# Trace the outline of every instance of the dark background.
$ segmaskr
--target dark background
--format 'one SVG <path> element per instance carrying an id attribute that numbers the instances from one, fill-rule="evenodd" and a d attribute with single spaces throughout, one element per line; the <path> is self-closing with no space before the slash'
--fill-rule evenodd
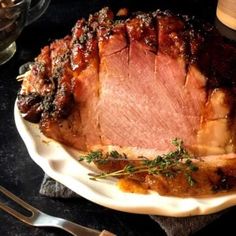
<path id="1" fill-rule="evenodd" d="M 160 236 L 165 234 L 158 225 L 147 216 L 131 214 L 115 211 L 97 205 L 82 198 L 65 200 L 61 199 L 50 199 L 39 195 L 39 189 L 43 176 L 43 172 L 30 158 L 23 142 L 17 132 L 14 121 L 13 110 L 16 94 L 20 85 L 15 79 L 18 73 L 19 66 L 26 62 L 31 61 L 40 52 L 40 48 L 55 39 L 69 34 L 71 29 L 78 18 L 85 17 L 105 6 L 109 6 L 115 11 L 122 7 L 127 7 L 131 10 L 154 10 L 158 8 L 165 9 L 171 9 L 174 11 L 197 16 L 205 19 L 213 23 L 215 18 L 216 1 L 205 0 L 199 1 L 195 0 L 189 1 L 179 1 L 175 0 L 163 1 L 126 1 L 109 1 L 85 0 L 81 1 L 73 0 L 52 0 L 49 8 L 45 14 L 36 22 L 25 28 L 17 41 L 17 52 L 11 61 L 0 67 L 0 184 L 12 191 L 33 205 L 50 214 L 69 219 L 75 222 L 98 229 L 106 229 L 114 232 L 118 235 L 140 236 L 151 235 L 156 235 Z M 11 235 L 18 235 L 22 236 L 31 235 L 68 235 L 62 231 L 50 228 L 42 229 L 34 228 L 26 225 L 18 221 L 0 210 L 0 235 L 4 236 Z M 236 211 L 234 208 L 226 213 L 222 217 L 206 227 L 195 235 L 234 235 L 233 230 L 235 229 L 233 220 L 236 216 Z"/>

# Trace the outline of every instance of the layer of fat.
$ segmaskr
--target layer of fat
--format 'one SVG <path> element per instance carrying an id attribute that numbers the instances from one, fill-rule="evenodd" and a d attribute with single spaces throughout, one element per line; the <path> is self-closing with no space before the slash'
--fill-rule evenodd
<path id="1" fill-rule="evenodd" d="M 234 143 L 232 139 L 233 134 L 235 131 L 231 129 L 231 124 L 229 121 L 229 114 L 231 113 L 231 109 L 230 99 L 228 99 L 228 95 L 226 90 L 220 89 L 214 89 L 210 95 L 207 103 L 205 109 L 204 119 L 202 123 L 201 127 L 197 135 L 197 143 L 195 146 L 195 153 L 201 156 L 205 155 L 220 154 L 229 153 L 234 152 L 235 147 Z"/>

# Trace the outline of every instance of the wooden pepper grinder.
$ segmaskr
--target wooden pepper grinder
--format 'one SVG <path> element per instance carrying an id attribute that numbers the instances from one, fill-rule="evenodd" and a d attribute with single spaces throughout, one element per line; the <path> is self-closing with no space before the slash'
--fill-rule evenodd
<path id="1" fill-rule="evenodd" d="M 216 14 L 218 19 L 225 25 L 230 28 L 234 30 L 236 30 L 236 0 L 218 0 L 218 2 Z"/>

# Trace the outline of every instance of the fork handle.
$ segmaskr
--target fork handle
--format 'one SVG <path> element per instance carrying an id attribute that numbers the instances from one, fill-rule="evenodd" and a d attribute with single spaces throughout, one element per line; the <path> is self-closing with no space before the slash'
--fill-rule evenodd
<path id="1" fill-rule="evenodd" d="M 65 221 L 64 224 L 63 229 L 72 234 L 78 236 L 78 235 L 85 236 L 114 236 L 116 235 L 106 230 L 101 231 L 101 232 L 97 230 L 89 228 L 79 225 L 67 220 L 63 220 Z"/>
<path id="2" fill-rule="evenodd" d="M 64 230 L 70 233 L 75 236 L 116 236 L 108 231 L 104 230 L 101 232 L 97 230 L 82 226 L 67 220 L 60 218 L 52 216 L 46 214 L 41 212 L 36 218 L 37 218 L 34 223 L 35 226 L 47 226 L 56 227 Z"/>
<path id="3" fill-rule="evenodd" d="M 43 227 L 47 226 L 48 227 L 54 227 L 62 229 L 76 236 L 98 236 L 100 232 L 96 230 L 88 228 L 85 227 L 72 222 L 67 220 L 49 215 L 46 214 L 42 212 L 36 212 L 33 216 L 33 224 L 34 226 Z"/>
<path id="4" fill-rule="evenodd" d="M 70 233 L 73 235 L 78 236 L 98 236 L 100 235 L 100 231 L 94 230 L 96 229 L 91 229 L 77 224 L 70 221 L 59 218 L 55 218 L 56 223 L 60 229 L 60 225 L 61 227 L 61 228 Z"/>

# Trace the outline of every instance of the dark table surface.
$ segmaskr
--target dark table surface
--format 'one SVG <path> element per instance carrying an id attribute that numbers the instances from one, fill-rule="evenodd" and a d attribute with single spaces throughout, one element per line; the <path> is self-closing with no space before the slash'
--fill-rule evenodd
<path id="1" fill-rule="evenodd" d="M 67 0 L 52 0 L 49 8 L 46 13 L 36 22 L 25 28 L 17 41 L 17 52 L 13 58 L 7 63 L 0 67 L 0 183 L 4 186 L 36 207 L 50 214 L 65 218 L 84 225 L 98 229 L 105 228 L 119 235 L 141 236 L 146 235 L 165 235 L 164 231 L 150 217 L 146 215 L 129 214 L 108 209 L 88 201 L 82 198 L 65 200 L 61 199 L 52 199 L 39 195 L 39 189 L 44 173 L 31 159 L 16 129 L 14 121 L 13 109 L 17 91 L 20 85 L 15 79 L 18 73 L 19 66 L 28 61 L 31 61 L 39 52 L 41 47 L 47 44 L 54 39 L 62 37 L 69 33 L 77 18 L 89 16 L 88 14 L 98 10 L 104 6 L 109 6 L 115 10 L 123 6 L 129 7 L 132 10 L 153 10 L 160 7 L 163 9 L 169 8 L 175 11 L 190 14 L 194 14 L 213 22 L 215 17 L 215 13 L 216 1 L 201 1 L 197 0 L 187 1 L 145 1 L 133 3 L 130 1 L 103 1 L 91 0 L 87 1 Z M 0 235 L 4 236 L 11 235 L 68 235 L 62 231 L 50 228 L 34 228 L 26 225 L 18 221 L 14 218 L 0 211 Z M 236 235 L 231 232 L 235 229 L 233 220 L 236 216 L 236 211 L 234 208 L 226 213 L 222 217 L 198 232 L 196 235 L 209 235 L 213 234 L 220 235 L 224 234 L 229 235 Z"/>

